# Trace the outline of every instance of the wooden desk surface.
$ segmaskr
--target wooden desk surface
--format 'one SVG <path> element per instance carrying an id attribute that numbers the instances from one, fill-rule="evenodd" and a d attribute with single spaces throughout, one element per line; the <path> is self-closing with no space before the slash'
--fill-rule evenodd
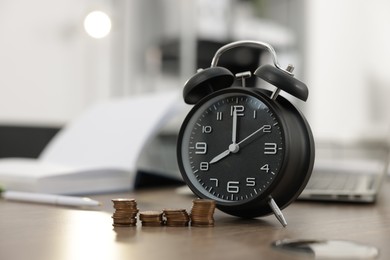
<path id="1" fill-rule="evenodd" d="M 390 182 L 388 181 L 384 186 L 376 204 L 365 205 L 303 202 L 295 202 L 283 211 L 288 221 L 288 226 L 284 229 L 273 216 L 250 220 L 239 219 L 217 211 L 214 216 L 216 223 L 214 227 L 205 228 L 195 227 L 142 227 L 139 222 L 137 227 L 112 228 L 112 215 L 113 211 L 111 199 L 118 197 L 134 197 L 137 201 L 140 210 L 160 210 L 167 207 L 184 207 L 189 211 L 192 205 L 192 197 L 177 194 L 173 188 L 152 190 L 143 190 L 128 194 L 118 194 L 91 196 L 105 203 L 101 210 L 84 210 L 44 205 L 12 202 L 0 200 L 0 260 L 7 260 L 44 260 L 48 259 L 52 260 L 103 259 L 107 260 L 124 259 L 251 259 L 310 259 L 300 255 L 293 255 L 272 249 L 270 245 L 274 241 L 287 238 L 318 239 L 333 239 L 350 240 L 378 247 L 380 251 L 380 259 L 390 259 Z"/>

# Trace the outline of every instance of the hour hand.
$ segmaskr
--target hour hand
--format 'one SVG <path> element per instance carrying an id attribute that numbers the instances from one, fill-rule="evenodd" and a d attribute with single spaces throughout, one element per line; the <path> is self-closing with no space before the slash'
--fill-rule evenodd
<path id="1" fill-rule="evenodd" d="M 224 151 L 220 154 L 214 157 L 209 163 L 211 164 L 217 162 L 227 156 L 231 153 L 237 153 L 239 150 L 239 145 L 234 143 L 233 143 L 231 144 L 230 144 L 228 149 Z"/>
<path id="2" fill-rule="evenodd" d="M 230 149 L 226 150 L 221 153 L 213 158 L 209 163 L 212 164 L 217 162 L 230 154 L 230 150 L 228 150 Z"/>

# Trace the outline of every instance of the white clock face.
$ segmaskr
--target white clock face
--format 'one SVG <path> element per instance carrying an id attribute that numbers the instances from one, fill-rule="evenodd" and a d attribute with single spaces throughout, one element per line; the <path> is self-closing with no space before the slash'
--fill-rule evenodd
<path id="1" fill-rule="evenodd" d="M 194 107 L 188 116 L 183 126 L 179 149 L 179 160 L 185 172 L 184 176 L 192 189 L 197 191 L 205 196 L 216 200 L 223 204 L 241 204 L 259 197 L 269 188 L 281 170 L 285 154 L 285 144 L 284 131 L 281 123 L 276 114 L 269 105 L 258 96 L 247 91 L 224 91 L 223 93 L 212 97 Z"/>

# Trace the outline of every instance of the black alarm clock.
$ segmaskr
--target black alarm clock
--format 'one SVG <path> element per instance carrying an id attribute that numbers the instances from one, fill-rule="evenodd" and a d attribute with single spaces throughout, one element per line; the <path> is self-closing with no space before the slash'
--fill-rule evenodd
<path id="1" fill-rule="evenodd" d="M 313 136 L 308 122 L 299 110 L 285 98 L 278 93 L 282 90 L 301 100 L 306 101 L 308 94 L 308 88 L 304 83 L 294 78 L 292 72 L 293 68 L 290 64 L 286 69 L 282 69 L 278 63 L 275 51 L 272 46 L 266 43 L 254 41 L 238 41 L 223 46 L 216 52 L 209 68 L 201 70 L 186 82 L 183 92 L 184 101 L 194 106 L 184 120 L 179 133 L 177 145 L 177 156 L 179 168 L 183 178 L 191 190 L 200 198 L 216 200 L 217 209 L 235 216 L 249 218 L 265 216 L 273 213 L 285 227 L 287 223 L 281 211 L 297 198 L 306 185 L 311 175 L 315 156 Z M 237 47 L 253 47 L 267 50 L 272 55 L 273 65 L 267 64 L 260 67 L 254 72 L 247 71 L 234 75 L 226 68 L 217 66 L 220 57 L 224 52 Z M 245 79 L 254 75 L 276 86 L 275 91 L 245 86 Z M 241 86 L 233 86 L 237 77 L 242 81 Z"/>

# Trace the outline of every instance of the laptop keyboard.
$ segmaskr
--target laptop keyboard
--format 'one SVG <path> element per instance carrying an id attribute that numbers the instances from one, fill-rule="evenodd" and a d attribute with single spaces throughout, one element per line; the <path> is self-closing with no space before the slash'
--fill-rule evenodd
<path id="1" fill-rule="evenodd" d="M 322 190 L 349 191 L 353 191 L 362 188 L 368 188 L 372 183 L 372 176 L 366 176 L 358 174 L 351 174 L 329 173 L 325 173 L 323 174 L 313 174 L 309 182 L 306 187 L 306 189 L 315 190 Z"/>

